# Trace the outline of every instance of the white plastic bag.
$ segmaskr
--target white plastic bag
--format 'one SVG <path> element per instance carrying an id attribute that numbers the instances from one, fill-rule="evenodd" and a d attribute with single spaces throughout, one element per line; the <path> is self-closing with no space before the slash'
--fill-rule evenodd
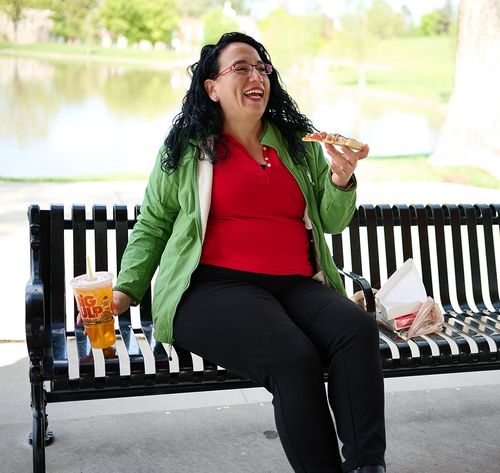
<path id="1" fill-rule="evenodd" d="M 438 332 L 442 330 L 444 322 L 444 317 L 438 305 L 431 297 L 427 297 L 427 298 L 422 305 L 409 329 L 401 334 L 402 338 L 409 339 L 418 336 Z"/>

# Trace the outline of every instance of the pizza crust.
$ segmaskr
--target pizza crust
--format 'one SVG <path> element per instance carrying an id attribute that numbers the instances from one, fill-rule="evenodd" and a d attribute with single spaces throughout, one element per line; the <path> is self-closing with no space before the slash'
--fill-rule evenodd
<path id="1" fill-rule="evenodd" d="M 305 135 L 302 139 L 304 141 L 314 141 L 333 144 L 335 145 L 346 146 L 350 148 L 356 150 L 360 150 L 364 148 L 364 144 L 352 138 L 348 138 L 343 136 L 339 134 L 328 133 L 324 132 L 320 132 L 316 133 L 309 133 Z"/>

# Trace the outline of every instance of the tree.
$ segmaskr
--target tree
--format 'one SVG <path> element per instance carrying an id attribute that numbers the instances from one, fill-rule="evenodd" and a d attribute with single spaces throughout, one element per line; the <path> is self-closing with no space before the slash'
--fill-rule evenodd
<path id="1" fill-rule="evenodd" d="M 136 0 L 132 2 L 128 0 L 105 0 L 101 14 L 101 19 L 104 26 L 115 34 L 124 36 L 131 42 L 137 42 L 141 40 L 147 40 L 153 43 L 160 41 L 169 44 L 172 38 L 172 34 L 178 23 L 178 16 L 176 8 L 176 0 Z"/>
<path id="2" fill-rule="evenodd" d="M 209 10 L 203 17 L 204 43 L 207 44 L 215 44 L 224 32 L 236 31 L 239 29 L 239 25 L 235 19 L 226 15 L 225 14 L 223 8 L 215 8 Z"/>
<path id="3" fill-rule="evenodd" d="M 95 18 L 97 4 L 97 0 L 69 0 L 61 1 L 53 0 L 51 3 L 53 12 L 52 19 L 54 23 L 53 30 L 53 34 L 66 40 L 83 40 L 92 33 L 93 28 L 91 24 Z"/>
<path id="4" fill-rule="evenodd" d="M 347 45 L 353 49 L 352 53 L 358 65 L 358 85 L 363 88 L 366 84 L 366 63 L 372 49 L 378 45 L 384 40 L 401 34 L 411 26 L 405 23 L 404 12 L 395 12 L 386 0 L 374 0 L 370 3 L 365 0 L 356 0 L 352 9 L 341 17 L 342 29 Z"/>
<path id="5" fill-rule="evenodd" d="M 272 57 L 274 64 L 284 69 L 293 64 L 299 65 L 303 68 L 304 64 L 307 60 L 316 56 L 324 42 L 323 37 L 325 19 L 317 14 L 300 16 L 291 14 L 286 10 L 282 8 L 277 8 L 271 12 L 259 22 L 259 28 L 262 34 L 263 41 L 268 51 L 272 52 Z"/>
<path id="6" fill-rule="evenodd" d="M 431 36 L 445 34 L 449 33 L 452 22 L 452 13 L 449 8 L 443 7 L 445 8 L 437 9 L 423 16 L 422 17 L 420 23 L 420 29 L 423 34 L 427 36 Z"/>
<path id="7" fill-rule="evenodd" d="M 454 88 L 449 103 L 447 115 L 437 147 L 431 158 L 433 164 L 450 165 L 469 165 L 481 167 L 500 177 L 500 143 L 498 139 L 500 135 L 500 88 L 500 63 L 497 58 L 500 47 L 500 3 L 496 0 L 462 0 L 459 11 L 459 27 Z"/>
<path id="8" fill-rule="evenodd" d="M 14 27 L 14 41 L 17 42 L 17 32 L 18 26 L 20 22 L 23 18 L 23 14 L 22 12 L 23 8 L 27 7 L 29 2 L 28 0 L 0 0 L 0 8 L 9 18 L 12 22 Z"/>
<path id="9" fill-rule="evenodd" d="M 373 0 L 372 4 L 366 11 L 366 25 L 370 33 L 376 38 L 381 39 L 385 39 L 396 36 L 401 35 L 405 28 L 405 22 L 403 14 L 394 11 L 389 3 L 385 0 Z"/>
<path id="10" fill-rule="evenodd" d="M 181 16 L 186 16 L 201 17 L 209 10 L 217 8 L 223 8 L 227 0 L 199 0 L 193 1 L 187 0 L 178 0 L 178 10 Z M 230 0 L 231 7 L 240 15 L 247 15 L 249 11 L 246 0 Z"/>

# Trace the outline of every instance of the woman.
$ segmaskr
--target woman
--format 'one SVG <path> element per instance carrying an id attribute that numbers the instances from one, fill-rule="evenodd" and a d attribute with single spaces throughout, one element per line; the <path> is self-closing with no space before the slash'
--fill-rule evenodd
<path id="1" fill-rule="evenodd" d="M 333 263 L 323 233 L 339 233 L 348 225 L 355 207 L 356 184 L 353 173 L 359 160 L 367 156 L 368 146 L 358 152 L 325 145 L 332 164 L 326 163 L 319 143 L 302 143 L 301 136 L 315 129 L 283 88 L 264 46 L 242 33 L 226 33 L 216 45 L 203 46 L 199 61 L 191 66 L 192 82 L 150 177 L 139 217 L 126 248 L 114 293 L 114 311 L 116 316 L 141 299 L 158 267 L 154 291 L 153 313 L 156 340 L 179 346 L 254 380 L 272 393 L 277 430 L 293 471 L 310 473 L 352 471 L 384 472 L 385 431 L 383 382 L 378 349 L 378 331 L 374 320 L 347 298 L 338 272 Z M 333 411 L 344 458 L 341 459 L 329 404 Z M 329 365 L 328 399 L 324 387 L 323 364 Z M 311 259 L 310 234 L 313 240 Z"/>

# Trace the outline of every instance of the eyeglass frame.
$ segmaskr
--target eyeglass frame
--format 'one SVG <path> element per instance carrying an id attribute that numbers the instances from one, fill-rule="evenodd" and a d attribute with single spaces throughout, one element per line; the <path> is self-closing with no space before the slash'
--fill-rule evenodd
<path id="1" fill-rule="evenodd" d="M 231 74 L 233 71 L 240 75 L 250 75 L 254 69 L 262 76 L 266 75 L 270 75 L 274 69 L 272 65 L 267 63 L 261 62 L 254 64 L 250 64 L 244 61 L 238 61 L 227 68 L 223 70 L 214 76 L 212 80 L 216 80 L 220 76 Z M 243 74 L 236 72 L 236 68 L 242 64 L 247 65 L 252 67 L 248 73 Z M 256 68 L 259 66 L 264 66 L 265 71 L 262 73 Z M 270 72 L 266 72 L 267 69 Z"/>

